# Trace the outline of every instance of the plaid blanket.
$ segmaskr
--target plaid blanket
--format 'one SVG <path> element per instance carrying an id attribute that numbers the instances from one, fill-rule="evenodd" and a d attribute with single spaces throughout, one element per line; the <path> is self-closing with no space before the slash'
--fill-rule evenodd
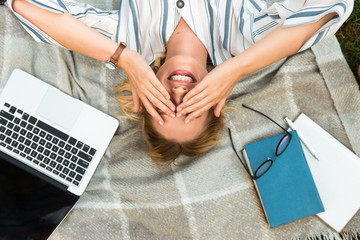
<path id="1" fill-rule="evenodd" d="M 177 160 L 178 165 L 173 165 L 165 169 L 158 168 L 149 158 L 147 146 L 138 127 L 134 122 L 118 117 L 120 125 L 111 143 L 86 191 L 72 211 L 53 234 L 50 239 L 277 239 L 360 239 L 360 212 L 351 220 L 342 233 L 334 232 L 316 216 L 307 217 L 274 229 L 269 228 L 252 182 L 232 151 L 226 129 L 221 132 L 221 141 L 208 152 L 196 158 L 189 158 L 182 156 Z M 277 126 L 265 119 L 243 110 L 240 104 L 245 103 L 265 113 L 284 126 L 282 119 L 286 116 L 294 120 L 302 111 L 341 142 L 360 156 L 360 96 L 359 88 L 342 54 L 336 38 L 332 37 L 310 49 L 278 62 L 241 80 L 236 86 L 229 99 L 229 109 L 225 114 L 225 126 L 232 129 L 234 140 L 239 150 L 248 143 L 280 133 Z M 31 38 L 21 27 L 6 7 L 0 7 L 0 91 L 14 68 L 19 68 L 40 78 L 67 93 L 115 117 L 122 112 L 113 92 L 116 87 L 126 76 L 121 70 L 107 70 L 101 62 L 64 49 L 34 42 Z M 119 2 L 86 0 L 98 8 L 108 9 L 116 9 Z"/>

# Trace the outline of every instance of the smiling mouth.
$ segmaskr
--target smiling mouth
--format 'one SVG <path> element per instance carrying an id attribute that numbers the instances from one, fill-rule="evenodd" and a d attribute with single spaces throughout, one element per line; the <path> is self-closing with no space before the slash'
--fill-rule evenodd
<path id="1" fill-rule="evenodd" d="M 168 78 L 168 80 L 173 81 L 180 83 L 187 84 L 191 84 L 197 82 L 193 75 L 190 72 L 182 70 L 175 70 Z"/>

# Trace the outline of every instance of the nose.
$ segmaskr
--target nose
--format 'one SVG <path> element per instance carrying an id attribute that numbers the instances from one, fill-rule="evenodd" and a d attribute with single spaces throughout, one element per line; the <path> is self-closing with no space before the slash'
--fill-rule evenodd
<path id="1" fill-rule="evenodd" d="M 187 87 L 183 86 L 175 86 L 177 87 L 173 87 L 172 90 L 173 100 L 175 101 L 175 105 L 179 105 L 182 101 L 182 100 L 185 95 L 189 90 Z"/>

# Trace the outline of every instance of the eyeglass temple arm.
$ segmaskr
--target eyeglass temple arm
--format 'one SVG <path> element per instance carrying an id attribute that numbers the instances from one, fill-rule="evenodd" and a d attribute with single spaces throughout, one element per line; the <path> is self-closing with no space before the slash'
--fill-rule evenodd
<path id="1" fill-rule="evenodd" d="M 254 111 L 270 120 L 282 129 L 288 134 L 290 134 L 289 132 L 275 121 L 266 115 L 261 112 L 254 109 L 243 104 L 242 105 L 242 106 L 253 111 Z"/>
<path id="2" fill-rule="evenodd" d="M 230 137 L 231 145 L 236 155 L 243 166 L 250 176 L 252 176 L 252 175 L 249 170 L 248 168 L 238 154 L 233 143 L 233 141 L 231 131 L 229 127 L 228 129 L 229 135 Z"/>

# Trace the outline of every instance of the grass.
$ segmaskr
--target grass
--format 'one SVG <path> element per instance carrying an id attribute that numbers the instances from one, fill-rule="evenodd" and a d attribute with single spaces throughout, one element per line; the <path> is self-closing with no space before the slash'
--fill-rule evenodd
<path id="1" fill-rule="evenodd" d="M 343 25 L 336 34 L 337 38 L 339 42 L 343 53 L 351 69 L 356 77 L 357 81 L 360 85 L 360 31 L 360 0 L 355 0 L 354 9 L 351 15 L 347 21 Z"/>

